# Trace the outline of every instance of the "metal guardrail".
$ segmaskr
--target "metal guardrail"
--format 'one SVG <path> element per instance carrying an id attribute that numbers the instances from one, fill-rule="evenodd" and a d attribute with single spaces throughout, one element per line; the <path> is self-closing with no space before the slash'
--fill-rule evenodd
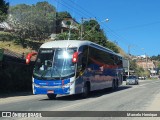
<path id="1" fill-rule="evenodd" d="M 6 49 L 4 49 L 4 53 L 2 54 L 13 57 L 20 59 L 25 59 L 24 56 L 25 58 L 24 53 L 20 54 L 21 53 L 16 53 L 10 50 Z"/>
<path id="2" fill-rule="evenodd" d="M 1 48 L 0 49 L 0 61 L 1 63 L 4 59 L 4 61 L 9 61 L 21 63 L 25 64 L 26 56 L 26 54 L 24 53 L 17 53 L 7 49 Z M 32 63 L 33 62 L 36 60 L 36 56 L 33 56 L 31 59 Z"/>
<path id="3" fill-rule="evenodd" d="M 2 48 L 0 48 L 0 67 L 1 67 L 3 63 L 10 62 L 14 63 L 25 64 L 25 56 L 22 52 L 22 54 L 14 52 L 10 50 Z"/>

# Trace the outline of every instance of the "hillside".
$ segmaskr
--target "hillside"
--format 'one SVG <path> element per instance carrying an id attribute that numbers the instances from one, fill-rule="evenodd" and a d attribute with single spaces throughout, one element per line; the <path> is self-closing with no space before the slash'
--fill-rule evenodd
<path id="1" fill-rule="evenodd" d="M 33 50 L 30 48 L 24 48 L 20 45 L 18 45 L 11 41 L 6 41 L 4 42 L 0 41 L 0 48 L 2 48 L 10 50 L 20 54 L 25 53 L 31 52 Z"/>
<path id="2" fill-rule="evenodd" d="M 13 33 L 5 32 L 0 31 L 0 49 L 6 49 L 20 54 L 24 54 L 22 53 L 26 54 L 33 51 L 37 51 L 39 47 L 42 43 L 42 42 L 33 41 L 27 40 L 23 41 L 23 45 L 22 43 L 16 36 L 15 37 Z"/>
<path id="3" fill-rule="evenodd" d="M 17 37 L 13 35 L 15 34 L 11 33 L 5 32 L 0 31 L 0 48 L 2 48 L 10 50 L 17 53 L 22 54 L 24 53 L 25 55 L 30 52 L 35 51 L 37 51 L 41 44 L 43 44 L 43 42 L 34 41 L 28 40 L 23 41 L 23 44 L 19 41 Z M 117 46 L 119 51 L 122 56 L 126 56 L 126 53 L 118 46 Z M 50 40 L 45 40 L 48 41 Z"/>
<path id="4" fill-rule="evenodd" d="M 125 57 L 128 55 L 124 52 L 124 50 L 123 49 L 118 46 L 117 46 L 119 51 L 119 55 L 120 54 Z"/>

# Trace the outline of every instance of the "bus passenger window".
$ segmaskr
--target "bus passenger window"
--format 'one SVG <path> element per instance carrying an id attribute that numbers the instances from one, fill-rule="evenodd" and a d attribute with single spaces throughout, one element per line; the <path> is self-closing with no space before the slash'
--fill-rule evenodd
<path id="1" fill-rule="evenodd" d="M 79 50 L 81 53 L 79 56 L 79 64 L 82 68 L 80 69 L 84 70 L 85 70 L 85 69 L 87 65 L 88 57 L 87 58 L 88 54 L 88 46 L 83 46 L 79 48 Z"/>

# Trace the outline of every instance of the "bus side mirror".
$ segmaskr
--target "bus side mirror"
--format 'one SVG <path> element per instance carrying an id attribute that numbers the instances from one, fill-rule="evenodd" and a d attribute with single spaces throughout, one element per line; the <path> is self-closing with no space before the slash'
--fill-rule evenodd
<path id="1" fill-rule="evenodd" d="M 31 57 L 38 54 L 36 53 L 38 52 L 31 52 L 33 53 L 28 53 L 28 55 L 26 57 L 26 64 L 29 64 L 31 60 Z"/>
<path id="2" fill-rule="evenodd" d="M 76 52 L 73 54 L 72 61 L 73 63 L 77 63 L 78 61 L 78 52 Z"/>

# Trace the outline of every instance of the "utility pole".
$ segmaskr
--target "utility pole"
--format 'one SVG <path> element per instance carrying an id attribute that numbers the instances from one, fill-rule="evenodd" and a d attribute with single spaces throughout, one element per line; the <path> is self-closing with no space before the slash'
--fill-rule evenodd
<path id="1" fill-rule="evenodd" d="M 130 68 L 130 62 L 128 58 L 128 77 L 130 73 L 129 74 Z"/>
<path id="2" fill-rule="evenodd" d="M 81 28 L 80 35 L 80 39 L 83 40 L 83 38 L 84 26 L 83 25 L 84 21 L 95 20 L 97 20 L 95 18 L 91 18 L 87 19 L 82 17 L 81 20 Z"/>
<path id="3" fill-rule="evenodd" d="M 98 23 L 91 28 L 91 30 L 89 31 L 89 33 L 86 33 L 86 35 L 85 36 L 83 36 L 84 29 L 83 28 L 85 27 L 82 27 L 83 25 L 81 25 L 81 40 L 83 40 L 83 38 L 87 35 L 89 35 L 90 32 L 93 31 L 97 25 L 101 25 Z M 84 19 L 82 18 L 82 22 L 84 22 L 84 21 L 89 21 L 89 20 L 96 20 L 96 18 Z M 109 21 L 109 19 L 106 19 L 100 22 L 100 23 L 107 22 Z M 83 31 L 82 30 L 83 29 Z M 83 37 L 82 36 L 83 36 Z"/>
<path id="4" fill-rule="evenodd" d="M 141 49 L 144 51 L 145 55 L 145 59 L 146 65 L 145 69 L 148 70 L 148 60 L 147 55 L 144 49 L 144 48 Z"/>
<path id="5" fill-rule="evenodd" d="M 129 62 L 130 58 L 130 47 L 132 46 L 128 45 L 128 77 L 130 74 L 130 60 Z"/>
<path id="6" fill-rule="evenodd" d="M 146 63 L 146 70 L 148 70 L 148 62 L 147 64 L 148 61 L 147 56 L 145 51 Z"/>
<path id="7" fill-rule="evenodd" d="M 81 19 L 81 34 L 80 38 L 82 41 L 83 36 L 82 38 L 83 34 L 83 16 Z"/>

